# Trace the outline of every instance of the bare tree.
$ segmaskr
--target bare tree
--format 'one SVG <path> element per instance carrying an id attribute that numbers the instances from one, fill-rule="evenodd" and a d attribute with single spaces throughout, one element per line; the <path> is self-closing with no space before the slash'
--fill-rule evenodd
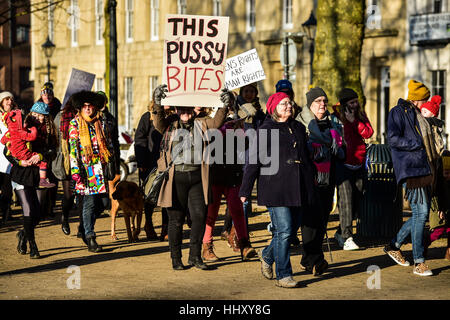
<path id="1" fill-rule="evenodd" d="M 31 4 L 29 0 L 17 0 L 15 1 L 11 1 L 11 7 L 8 6 L 7 8 L 0 12 L 0 25 L 6 24 L 13 19 L 17 18 L 17 17 L 30 14 L 41 11 L 46 10 L 51 6 L 57 7 L 58 6 L 62 6 L 63 3 L 70 0 L 55 0 L 51 3 L 47 0 L 42 0 L 38 2 Z M 10 14 L 10 11 L 12 11 L 13 15 Z"/>

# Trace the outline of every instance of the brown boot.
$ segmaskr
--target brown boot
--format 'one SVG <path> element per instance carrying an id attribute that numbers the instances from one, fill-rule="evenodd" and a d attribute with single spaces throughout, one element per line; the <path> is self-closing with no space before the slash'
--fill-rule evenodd
<path id="1" fill-rule="evenodd" d="M 233 226 L 230 231 L 229 235 L 228 236 L 228 246 L 233 249 L 234 252 L 240 252 L 239 244 L 238 243 L 238 239 L 236 233 L 235 227 Z"/>
<path id="2" fill-rule="evenodd" d="M 253 248 L 252 247 L 248 238 L 244 238 L 244 239 L 239 240 L 239 248 L 241 253 L 241 257 L 242 261 L 244 261 L 248 260 L 253 257 L 256 256 L 256 250 Z"/>
<path id="3" fill-rule="evenodd" d="M 214 252 L 214 248 L 213 243 L 203 243 L 202 257 L 204 261 L 213 262 L 218 261 L 219 259 Z"/>
<path id="4" fill-rule="evenodd" d="M 161 228 L 161 234 L 159 238 L 159 239 L 161 242 L 166 241 L 168 241 L 168 226 L 167 224 L 163 224 Z"/>

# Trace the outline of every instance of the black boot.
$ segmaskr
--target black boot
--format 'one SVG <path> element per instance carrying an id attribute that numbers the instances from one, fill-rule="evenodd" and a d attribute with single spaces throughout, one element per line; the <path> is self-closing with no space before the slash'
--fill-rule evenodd
<path id="1" fill-rule="evenodd" d="M 172 266 L 174 270 L 184 270 L 185 268 L 183 264 L 182 265 L 182 261 L 181 258 L 172 258 Z"/>
<path id="2" fill-rule="evenodd" d="M 17 235 L 16 235 L 18 239 L 18 244 L 17 249 L 20 254 L 25 255 L 27 252 L 27 240 L 25 235 L 25 231 L 23 229 L 19 231 L 18 231 Z"/>
<path id="3" fill-rule="evenodd" d="M 194 257 L 196 258 L 189 257 L 188 261 L 188 265 L 193 266 L 199 269 L 204 270 L 209 270 L 209 268 L 203 261 L 201 257 Z"/>
<path id="4" fill-rule="evenodd" d="M 70 226 L 68 220 L 68 214 L 63 213 L 62 216 L 61 222 L 61 226 L 62 230 L 65 235 L 70 235 Z"/>
<path id="5" fill-rule="evenodd" d="M 30 252 L 30 258 L 35 259 L 41 258 L 40 257 L 40 255 L 35 240 L 29 240 Z"/>
<path id="6" fill-rule="evenodd" d="M 95 237 L 89 237 L 91 238 L 86 238 L 89 252 L 93 252 L 97 253 L 102 251 L 102 247 L 97 244 Z"/>

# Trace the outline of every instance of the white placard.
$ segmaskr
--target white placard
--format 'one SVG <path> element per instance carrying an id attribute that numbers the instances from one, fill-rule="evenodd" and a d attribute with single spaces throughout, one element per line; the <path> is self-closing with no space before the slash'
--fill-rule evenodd
<path id="1" fill-rule="evenodd" d="M 266 79 L 266 75 L 265 74 L 258 55 L 256 49 L 252 49 L 236 56 L 230 58 L 226 60 L 225 77 L 225 87 L 230 90 L 236 89 L 252 83 Z"/>

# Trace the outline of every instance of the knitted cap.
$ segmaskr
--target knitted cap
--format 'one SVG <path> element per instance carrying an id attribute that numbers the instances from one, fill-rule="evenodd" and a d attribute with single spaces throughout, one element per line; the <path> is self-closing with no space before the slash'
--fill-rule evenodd
<path id="1" fill-rule="evenodd" d="M 280 102 L 282 100 L 285 98 L 289 98 L 289 97 L 286 93 L 282 92 L 278 92 L 270 96 L 266 105 L 267 112 L 271 115 L 272 115 L 276 108 L 276 107 Z"/>
<path id="2" fill-rule="evenodd" d="M 327 96 L 325 92 L 322 88 L 318 87 L 316 87 L 311 89 L 306 93 L 307 103 L 307 107 L 309 108 L 314 100 L 318 98 L 319 97 L 323 96 L 328 100 Z"/>
<path id="3" fill-rule="evenodd" d="M 433 113 L 434 117 L 437 117 L 439 113 L 440 105 L 442 98 L 438 95 L 436 95 L 432 97 L 431 100 L 423 104 L 420 108 L 420 109 L 424 108 L 428 110 L 432 113 Z"/>
<path id="4" fill-rule="evenodd" d="M 49 114 L 49 108 L 47 104 L 43 102 L 37 101 L 39 102 L 34 103 L 34 104 L 31 109 L 30 112 L 35 112 L 40 114 L 47 115 Z"/>
<path id="5" fill-rule="evenodd" d="M 342 89 L 338 96 L 340 104 L 344 106 L 347 102 L 356 98 L 358 98 L 358 95 L 353 89 L 349 88 L 345 88 L 343 89 Z"/>
<path id="6" fill-rule="evenodd" d="M 53 94 L 53 84 L 50 82 L 46 82 L 48 83 L 45 83 L 41 89 L 41 95 L 46 93 L 49 94 Z"/>
<path id="7" fill-rule="evenodd" d="M 408 84 L 408 93 L 407 100 L 416 101 L 427 100 L 430 96 L 430 92 L 428 88 L 422 83 L 415 80 L 410 80 Z"/>
<path id="8" fill-rule="evenodd" d="M 0 93 L 0 104 L 5 98 L 9 97 L 13 99 L 14 98 L 13 94 L 7 91 L 4 91 Z"/>
<path id="9" fill-rule="evenodd" d="M 292 84 L 289 80 L 285 79 L 281 79 L 283 80 L 279 80 L 276 85 L 276 92 L 279 92 L 285 89 L 292 90 Z"/>

